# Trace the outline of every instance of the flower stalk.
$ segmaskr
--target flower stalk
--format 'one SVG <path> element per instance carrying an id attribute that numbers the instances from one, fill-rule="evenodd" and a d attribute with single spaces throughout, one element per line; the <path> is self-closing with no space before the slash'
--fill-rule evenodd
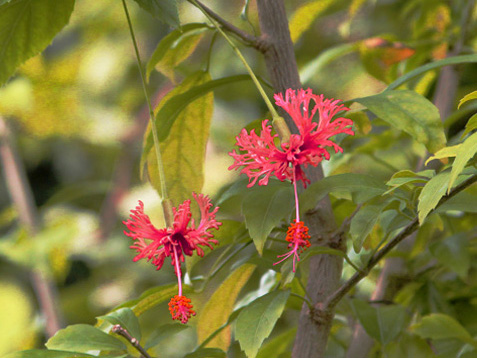
<path id="1" fill-rule="evenodd" d="M 161 153 L 154 113 L 150 99 L 148 94 L 145 75 L 140 56 L 138 48 L 137 43 L 127 5 L 125 0 L 122 0 L 124 11 L 126 16 L 131 37 L 133 45 L 135 51 L 136 59 L 141 79 L 143 89 L 148 107 L 149 111 L 149 115 L 153 137 L 160 182 L 161 192 L 161 198 L 164 200 L 168 199 L 168 197 L 165 179 L 165 175 L 163 163 Z M 167 220 L 168 215 L 171 215 L 164 210 L 164 216 Z"/>

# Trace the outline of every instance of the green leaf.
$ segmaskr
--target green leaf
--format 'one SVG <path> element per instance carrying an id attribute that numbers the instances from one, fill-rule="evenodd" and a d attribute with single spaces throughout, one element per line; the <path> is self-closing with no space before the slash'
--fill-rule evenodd
<path id="1" fill-rule="evenodd" d="M 425 165 L 426 165 L 431 161 L 437 159 L 441 159 L 445 158 L 454 157 L 457 155 L 459 149 L 462 144 L 458 144 L 458 145 L 447 147 L 445 147 L 436 152 L 433 156 L 430 157 L 426 160 Z"/>
<path id="2" fill-rule="evenodd" d="M 198 23 L 190 23 L 183 26 L 179 29 L 173 31 L 163 38 L 159 43 L 147 65 L 146 74 L 148 78 L 153 70 L 155 68 L 174 81 L 174 74 L 173 69 L 192 54 L 201 38 L 204 31 L 210 28 L 206 24 Z"/>
<path id="3" fill-rule="evenodd" d="M 400 338 L 400 339 L 389 343 L 385 350 L 386 355 L 384 357 L 388 358 L 419 357 L 420 358 L 434 358 L 436 357 L 428 343 L 423 339 L 414 335 L 403 333 Z"/>
<path id="4" fill-rule="evenodd" d="M 461 145 L 458 149 L 456 157 L 453 163 L 448 185 L 447 192 L 448 194 L 453 187 L 457 178 L 462 172 L 464 170 L 465 166 L 470 159 L 472 159 L 477 151 L 477 132 L 467 138 Z"/>
<path id="5" fill-rule="evenodd" d="M 139 5 L 142 8 L 156 18 L 174 27 L 180 26 L 180 22 L 178 13 L 176 0 L 135 0 Z"/>
<path id="6" fill-rule="evenodd" d="M 205 340 L 225 323 L 225 320 L 230 316 L 233 311 L 237 297 L 243 287 L 248 281 L 255 268 L 255 265 L 247 264 L 241 266 L 237 269 L 216 289 L 214 293 L 207 302 L 205 306 L 200 312 L 197 324 L 197 332 L 198 340 L 201 344 Z M 214 337 L 207 345 L 219 348 L 227 352 L 231 339 L 231 328 L 227 327 Z"/>
<path id="7" fill-rule="evenodd" d="M 429 246 L 429 250 L 434 257 L 442 264 L 458 274 L 463 280 L 467 277 L 471 262 L 471 254 L 469 250 L 469 245 L 468 238 L 464 235 L 457 234 L 449 237 L 440 242 L 434 242 Z"/>
<path id="8" fill-rule="evenodd" d="M 298 8 L 293 14 L 289 23 L 290 34 L 293 42 L 296 43 L 304 32 L 308 30 L 317 17 L 323 13 L 333 4 L 334 0 L 319 0 L 315 1 L 306 3 Z"/>
<path id="9" fill-rule="evenodd" d="M 117 350 L 126 350 L 126 347 L 121 340 L 111 335 L 109 335 L 99 329 L 89 325 L 84 324 L 70 325 L 64 329 L 58 331 L 54 336 L 50 338 L 46 344 L 47 349 L 71 351 L 85 353 L 92 350 L 102 350 L 106 351 Z"/>
<path id="10" fill-rule="evenodd" d="M 210 81 L 201 85 L 190 88 L 190 81 L 181 84 L 165 96 L 156 109 L 155 119 L 158 130 L 158 137 L 160 141 L 163 141 L 168 135 L 174 123 L 181 112 L 192 102 L 221 86 L 239 81 L 250 80 L 249 75 L 235 75 L 237 76 L 232 76 Z M 153 147 L 153 139 L 152 134 L 150 130 L 146 136 L 146 140 L 144 144 L 143 152 L 141 162 L 144 163 L 145 159 Z"/>
<path id="11" fill-rule="evenodd" d="M 64 0 L 60 1 L 54 0 L 13 0 L 7 3 L 3 3 L 0 8 L 0 86 L 4 84 L 20 64 L 42 51 L 50 44 L 54 37 L 68 22 L 74 7 L 74 0 Z"/>
<path id="12" fill-rule="evenodd" d="M 170 300 L 173 296 L 177 294 L 177 283 L 168 285 L 156 287 L 145 291 L 135 303 L 132 309 L 135 315 L 138 316 L 142 315 L 143 313 L 152 308 L 165 301 Z M 187 285 L 183 285 L 183 294 L 186 294 L 192 291 L 191 287 Z"/>
<path id="13" fill-rule="evenodd" d="M 387 344 L 397 337 L 404 329 L 408 323 L 409 318 L 404 307 L 398 305 L 374 307 L 367 303 L 359 300 L 351 300 L 351 306 L 360 323 L 369 335 L 383 345 Z"/>
<path id="14" fill-rule="evenodd" d="M 160 147 L 165 173 L 166 184 L 169 196 L 176 206 L 180 204 L 187 199 L 191 199 L 193 192 L 201 192 L 204 180 L 204 172 L 205 153 L 209 135 L 211 118 L 213 111 L 213 93 L 208 93 L 191 103 L 178 115 L 177 119 L 173 124 L 168 137 L 160 143 Z M 156 151 L 151 149 L 147 158 L 149 177 L 154 188 L 161 194 L 161 188 L 157 166 Z M 182 84 L 182 88 L 196 88 L 205 82 L 210 81 L 210 75 L 205 72 L 198 72 L 185 80 Z"/>
<path id="15" fill-rule="evenodd" d="M 462 135 L 462 139 L 464 137 L 471 132 L 477 129 L 477 114 L 474 114 L 468 121 L 465 127 L 465 129 Z"/>
<path id="16" fill-rule="evenodd" d="M 418 183 L 424 183 L 428 181 L 431 177 L 435 175 L 435 170 L 427 170 L 416 173 L 410 170 L 401 170 L 393 175 L 390 180 L 385 184 L 392 187 L 392 188 L 388 190 L 385 194 L 387 194 L 400 187 L 407 184 Z"/>
<path id="17" fill-rule="evenodd" d="M 358 49 L 358 45 L 355 42 L 350 44 L 344 44 L 340 45 L 327 49 L 323 51 L 315 58 L 305 64 L 300 70 L 300 78 L 302 83 L 304 84 L 311 80 L 314 76 L 325 68 L 325 66 L 340 58 L 353 52 Z"/>
<path id="18" fill-rule="evenodd" d="M 376 95 L 355 99 L 354 101 L 361 103 L 377 116 L 394 127 L 407 133 L 412 136 L 415 140 L 425 145 L 429 152 L 434 153 L 445 146 L 446 140 L 443 127 L 438 109 L 428 100 L 415 92 L 406 90 L 398 91 L 386 91 Z"/>
<path id="19" fill-rule="evenodd" d="M 255 358 L 262 344 L 263 340 L 270 335 L 276 322 L 282 313 L 290 293 L 289 291 L 283 291 L 277 290 L 260 297 L 244 308 L 237 319 L 235 331 L 235 335 L 240 344 L 242 350 L 246 353 L 248 358 Z"/>
<path id="20" fill-rule="evenodd" d="M 245 196 L 242 206 L 242 212 L 245 218 L 246 225 L 257 249 L 260 255 L 262 255 L 264 245 L 266 240 L 272 229 L 278 226 L 280 222 L 284 219 L 293 211 L 295 206 L 292 186 L 288 183 L 280 183 L 274 186 L 270 183 L 266 186 L 251 188 L 249 193 Z"/>
<path id="21" fill-rule="evenodd" d="M 293 341 L 296 335 L 296 328 L 292 328 L 277 336 L 267 341 L 260 349 L 257 355 L 257 358 L 263 358 L 278 357 L 281 353 L 289 351 L 289 348 Z"/>
<path id="22" fill-rule="evenodd" d="M 434 69 L 449 65 L 455 65 L 463 63 L 477 63 L 477 57 L 476 53 L 471 55 L 466 55 L 450 57 L 440 60 L 429 63 L 415 69 L 402 76 L 392 83 L 387 87 L 386 91 L 393 90 L 397 88 L 408 81 L 422 74 Z"/>
<path id="23" fill-rule="evenodd" d="M 353 247 L 356 253 L 360 252 L 363 244 L 365 240 L 370 233 L 377 222 L 382 211 L 387 204 L 387 202 L 383 202 L 385 203 L 367 205 L 360 209 L 353 218 L 350 225 L 350 233 L 353 243 Z"/>
<path id="24" fill-rule="evenodd" d="M 439 313 L 434 313 L 423 318 L 420 323 L 416 324 L 411 327 L 414 333 L 426 339 L 445 339 L 454 338 L 477 347 L 477 342 L 473 339 L 467 330 L 458 322 L 453 318 L 447 315 Z"/>
<path id="25" fill-rule="evenodd" d="M 379 180 L 374 177 L 361 174 L 347 173 L 327 177 L 310 185 L 300 196 L 300 210 L 303 212 L 313 209 L 317 204 L 322 199 L 328 194 L 332 192 L 348 192 L 353 194 L 353 199 L 358 203 L 364 202 L 372 198 L 383 194 L 388 188 Z"/>
<path id="26" fill-rule="evenodd" d="M 122 326 L 122 328 L 126 329 L 131 335 L 139 341 L 141 340 L 141 333 L 140 329 L 139 322 L 133 311 L 129 308 L 125 307 L 112 312 L 108 314 L 103 316 L 97 317 L 97 319 L 101 319 L 106 321 L 114 325 L 118 324 Z"/>
<path id="27" fill-rule="evenodd" d="M 153 332 L 148 338 L 144 348 L 147 350 L 158 345 L 166 339 L 171 339 L 171 335 L 172 336 L 190 327 L 180 323 L 172 323 L 170 324 L 166 324 L 162 325 L 155 330 Z"/>
<path id="28" fill-rule="evenodd" d="M 474 91 L 464 96 L 460 101 L 458 105 L 458 109 L 460 109 L 461 105 L 470 100 L 477 99 L 477 91 Z"/>
<path id="29" fill-rule="evenodd" d="M 76 352 L 72 352 L 55 350 L 35 349 L 30 350 L 26 350 L 13 352 L 1 357 L 4 358 L 78 358 L 85 357 L 89 358 L 98 356 L 93 355 Z"/>
<path id="30" fill-rule="evenodd" d="M 222 350 L 218 348 L 202 348 L 195 351 L 184 356 L 184 358 L 226 358 L 226 353 Z"/>
<path id="31" fill-rule="evenodd" d="M 471 194 L 465 191 L 454 196 L 448 200 L 442 205 L 437 208 L 435 212 L 457 211 L 461 211 L 471 213 L 477 213 L 477 196 Z"/>
<path id="32" fill-rule="evenodd" d="M 424 220 L 427 216 L 436 206 L 442 197 L 445 195 L 450 175 L 450 172 L 446 171 L 447 172 L 442 172 L 437 175 L 429 180 L 424 187 L 419 195 L 418 212 L 419 223 L 422 224 Z"/>

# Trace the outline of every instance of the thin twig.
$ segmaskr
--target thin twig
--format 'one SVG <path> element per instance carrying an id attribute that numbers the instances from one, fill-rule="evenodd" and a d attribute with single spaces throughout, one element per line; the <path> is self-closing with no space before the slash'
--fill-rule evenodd
<path id="1" fill-rule="evenodd" d="M 125 329 L 119 324 L 117 324 L 112 327 L 112 332 L 113 332 L 125 338 L 143 357 L 148 358 L 152 358 L 147 352 L 140 344 L 138 340 L 134 337 Z"/>
<path id="2" fill-rule="evenodd" d="M 356 273 L 337 290 L 333 294 L 328 297 L 324 303 L 319 303 L 314 307 L 319 310 L 328 312 L 334 308 L 337 304 L 352 288 L 356 286 L 359 281 L 368 275 L 372 268 L 388 253 L 398 244 L 416 230 L 419 226 L 418 218 L 417 217 L 412 221 L 395 237 L 386 245 L 372 256 L 367 265 L 362 271 Z M 473 175 L 456 187 L 447 195 L 441 198 L 436 207 L 436 209 L 451 198 L 465 189 L 477 181 L 477 175 Z"/>
<path id="3" fill-rule="evenodd" d="M 257 37 L 254 36 L 245 31 L 244 31 L 233 25 L 221 17 L 216 13 L 212 10 L 199 1 L 197 2 L 207 14 L 220 24 L 223 29 L 235 35 L 242 40 L 248 45 L 253 46 L 251 47 L 258 48 L 259 44 Z"/>
<path id="4" fill-rule="evenodd" d="M 41 221 L 33 198 L 33 194 L 27 178 L 25 170 L 19 157 L 16 150 L 13 138 L 10 132 L 6 121 L 0 116 L 0 158 L 3 165 L 3 173 L 7 187 L 13 203 L 17 209 L 20 223 L 25 227 L 31 236 L 38 234 L 41 229 Z M 56 288 L 52 281 L 47 278 L 41 270 L 35 268 L 30 272 L 30 277 L 40 308 L 41 312 L 45 319 L 45 330 L 48 337 L 53 336 L 57 330 L 61 329 L 62 315 L 57 301 Z"/>

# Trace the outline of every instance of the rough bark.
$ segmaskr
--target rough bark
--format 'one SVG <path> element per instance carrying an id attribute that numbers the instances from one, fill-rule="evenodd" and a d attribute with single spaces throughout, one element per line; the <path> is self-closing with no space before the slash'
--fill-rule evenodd
<path id="1" fill-rule="evenodd" d="M 288 22 L 283 1 L 275 0 L 257 0 L 261 33 L 259 50 L 263 53 L 267 69 L 275 92 L 284 92 L 287 88 L 297 89 L 301 87 L 295 56 L 288 26 Z M 299 317 L 298 328 L 292 355 L 295 358 L 305 358 L 322 357 L 326 348 L 326 344 L 333 319 L 332 314 L 322 317 L 313 316 L 309 311 L 308 306 L 304 304 Z M 310 259 L 309 279 L 307 285 L 307 291 L 314 304 L 324 301 L 326 297 L 336 289 L 340 279 L 342 270 L 342 259 L 336 256 L 318 255 Z M 305 220 L 311 234 L 314 245 L 324 245 L 342 249 L 342 240 L 333 237 L 336 227 L 330 201 L 326 198 L 320 202 L 314 210 L 306 214 Z M 307 175 L 313 183 L 323 178 L 323 173 L 321 167 L 307 169 Z M 296 128 L 289 118 L 285 118 L 293 132 Z"/>

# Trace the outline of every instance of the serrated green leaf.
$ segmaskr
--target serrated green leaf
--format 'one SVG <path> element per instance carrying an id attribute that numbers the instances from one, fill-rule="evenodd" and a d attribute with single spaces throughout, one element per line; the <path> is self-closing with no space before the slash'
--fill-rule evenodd
<path id="1" fill-rule="evenodd" d="M 477 129 L 477 114 L 474 114 L 468 121 L 465 127 L 465 129 L 462 135 L 462 139 L 463 138 L 468 134 L 473 131 Z"/>
<path id="2" fill-rule="evenodd" d="M 436 159 L 440 159 L 454 157 L 456 156 L 459 149 L 462 144 L 458 144 L 458 145 L 447 147 L 445 147 L 436 152 L 433 156 L 430 157 L 426 160 L 425 165 L 426 165 L 431 161 Z"/>
<path id="3" fill-rule="evenodd" d="M 353 310 L 359 321 L 368 334 L 384 346 L 394 339 L 403 331 L 409 320 L 404 307 L 396 305 L 374 307 L 367 303 L 359 300 L 352 300 L 350 303 Z"/>
<path id="4" fill-rule="evenodd" d="M 243 309 L 237 319 L 235 331 L 236 338 L 239 342 L 242 349 L 249 358 L 255 358 L 262 344 L 263 340 L 270 335 L 276 322 L 282 313 L 290 293 L 289 291 L 282 291 L 278 290 L 269 293 L 256 299 Z"/>
<path id="5" fill-rule="evenodd" d="M 427 216 L 436 206 L 439 202 L 441 198 L 445 195 L 450 175 L 450 172 L 446 171 L 440 173 L 431 179 L 426 184 L 419 195 L 418 212 L 419 223 L 422 224 L 424 220 Z"/>
<path id="6" fill-rule="evenodd" d="M 309 29 L 312 24 L 319 15 L 323 13 L 333 4 L 334 0 L 316 0 L 318 1 L 309 2 L 304 4 L 297 9 L 292 16 L 289 25 L 291 38 L 294 43 L 298 41 L 301 36 L 305 31 Z"/>
<path id="7" fill-rule="evenodd" d="M 467 277 L 471 262 L 471 254 L 469 250 L 469 245 L 468 238 L 464 235 L 457 234 L 446 238 L 442 241 L 433 243 L 429 246 L 429 250 L 434 257 L 442 264 L 458 274 L 463 280 Z"/>
<path id="8" fill-rule="evenodd" d="M 4 358 L 80 358 L 84 357 L 89 358 L 96 357 L 98 356 L 83 353 L 54 350 L 36 349 L 26 350 L 13 352 L 1 357 Z"/>
<path id="9" fill-rule="evenodd" d="M 180 26 L 179 14 L 178 13 L 176 0 L 135 0 L 138 5 L 153 16 L 158 19 L 174 27 Z"/>
<path id="10" fill-rule="evenodd" d="M 458 322 L 450 316 L 439 313 L 434 313 L 423 318 L 420 323 L 413 325 L 411 328 L 414 333 L 426 339 L 445 339 L 454 338 L 477 347 L 477 342 L 473 339 L 467 330 Z"/>
<path id="11" fill-rule="evenodd" d="M 171 335 L 172 336 L 188 328 L 191 327 L 180 323 L 171 323 L 162 325 L 153 331 L 151 335 L 148 338 L 144 348 L 147 350 L 153 347 L 158 345 L 166 339 L 171 339 Z"/>
<path id="12" fill-rule="evenodd" d="M 203 32 L 209 28 L 206 24 L 198 23 L 190 23 L 183 26 L 179 29 L 173 31 L 163 38 L 159 43 L 147 64 L 146 73 L 147 78 L 149 78 L 150 74 L 155 68 L 174 81 L 174 76 L 173 69 L 183 61 L 189 57 L 196 47 L 202 36 Z"/>
<path id="13" fill-rule="evenodd" d="M 141 332 L 138 320 L 133 311 L 129 308 L 125 307 L 112 312 L 106 315 L 97 317 L 97 319 L 104 320 L 114 325 L 118 324 L 122 326 L 122 328 L 126 329 L 131 335 L 139 341 L 141 340 Z"/>
<path id="14" fill-rule="evenodd" d="M 282 353 L 288 351 L 290 346 L 292 343 L 296 335 L 296 328 L 292 328 L 266 342 L 260 349 L 257 355 L 257 358 L 263 358 L 278 357 Z"/>
<path id="15" fill-rule="evenodd" d="M 293 211 L 295 206 L 292 186 L 288 183 L 282 183 L 275 185 L 270 185 L 262 187 L 252 188 L 243 201 L 242 206 L 242 212 L 245 218 L 246 225 L 257 249 L 260 255 L 262 254 L 264 245 L 268 236 L 272 230 L 274 228 Z"/>
<path id="16" fill-rule="evenodd" d="M 226 353 L 222 350 L 218 348 L 202 348 L 195 351 L 184 356 L 184 358 L 226 358 Z"/>
<path id="17" fill-rule="evenodd" d="M 447 192 L 448 194 L 453 187 L 457 178 L 462 172 L 464 170 L 465 166 L 470 159 L 472 159 L 477 151 L 477 132 L 466 139 L 457 150 L 457 154 L 455 159 L 453 163 L 448 185 Z"/>
<path id="18" fill-rule="evenodd" d="M 398 91 L 386 91 L 376 95 L 355 99 L 354 101 L 361 103 L 377 116 L 394 127 L 407 133 L 412 136 L 415 140 L 425 145 L 429 152 L 434 153 L 445 146 L 446 140 L 443 127 L 438 109 L 428 100 L 415 92 L 406 90 Z"/>
<path id="19" fill-rule="evenodd" d="M 402 76 L 392 83 L 387 87 L 386 91 L 393 90 L 399 87 L 408 81 L 427 72 L 444 66 L 451 65 L 455 65 L 463 63 L 477 63 L 477 57 L 476 53 L 471 55 L 465 55 L 450 57 L 445 58 L 445 59 L 432 62 L 419 67 L 409 72 Z"/>
<path id="20" fill-rule="evenodd" d="M 388 188 L 379 180 L 373 177 L 367 175 L 350 173 L 340 174 L 327 177 L 310 185 L 304 192 L 300 194 L 300 211 L 305 212 L 314 208 L 320 200 L 324 198 L 328 194 L 332 192 L 348 192 L 353 194 L 353 198 L 356 203 L 362 203 L 372 198 L 383 194 Z"/>
<path id="21" fill-rule="evenodd" d="M 375 204 L 367 205 L 360 209 L 353 218 L 350 225 L 350 233 L 353 243 L 353 247 L 356 253 L 360 252 L 360 251 L 365 240 L 370 233 L 377 222 L 382 211 L 387 203 L 382 203 L 380 204 Z"/>
<path id="22" fill-rule="evenodd" d="M 202 343 L 213 333 L 222 326 L 233 311 L 237 297 L 243 287 L 247 282 L 249 278 L 255 269 L 255 265 L 247 264 L 239 267 L 216 289 L 214 293 L 200 312 L 198 319 L 197 328 L 198 341 Z M 231 329 L 227 326 L 206 345 L 219 348 L 225 351 L 229 348 L 231 337 Z"/>
<path id="23" fill-rule="evenodd" d="M 474 91 L 466 95 L 460 100 L 458 105 L 458 109 L 460 109 L 461 105 L 470 100 L 477 99 L 477 91 Z"/>
<path id="24" fill-rule="evenodd" d="M 50 44 L 54 37 L 68 22 L 74 7 L 74 0 L 64 0 L 60 1 L 54 0 L 13 0 L 0 6 L 0 86 L 4 84 L 20 64 L 42 51 Z"/>
<path id="25" fill-rule="evenodd" d="M 208 93 L 188 105 L 178 116 L 171 129 L 167 138 L 160 143 L 160 147 L 165 173 L 166 184 L 169 196 L 176 207 L 192 196 L 192 192 L 201 192 L 204 180 L 204 167 L 206 146 L 208 141 L 211 119 L 213 111 L 213 93 Z M 149 179 L 154 188 L 161 194 L 161 186 L 157 167 L 156 150 L 151 150 L 147 158 Z M 182 84 L 183 88 L 195 88 L 206 82 L 210 82 L 210 75 L 205 72 L 199 72 L 187 78 Z"/>
<path id="26" fill-rule="evenodd" d="M 69 326 L 57 332 L 54 336 L 50 338 L 46 344 L 48 349 L 85 353 L 92 350 L 102 350 L 106 351 L 117 350 L 126 350 L 126 347 L 121 340 L 100 330 L 92 326 L 84 324 L 78 324 Z"/>

